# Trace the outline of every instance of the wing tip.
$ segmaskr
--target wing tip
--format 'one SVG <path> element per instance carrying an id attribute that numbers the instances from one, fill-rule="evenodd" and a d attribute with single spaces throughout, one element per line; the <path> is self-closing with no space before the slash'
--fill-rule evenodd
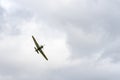
<path id="1" fill-rule="evenodd" d="M 48 58 L 45 59 L 48 61 Z"/>

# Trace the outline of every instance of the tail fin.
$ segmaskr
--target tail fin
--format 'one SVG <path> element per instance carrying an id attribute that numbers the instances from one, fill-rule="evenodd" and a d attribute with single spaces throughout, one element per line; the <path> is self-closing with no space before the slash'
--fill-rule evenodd
<path id="1" fill-rule="evenodd" d="M 35 50 L 39 55 L 38 48 L 37 50 L 35 46 L 34 48 Z"/>

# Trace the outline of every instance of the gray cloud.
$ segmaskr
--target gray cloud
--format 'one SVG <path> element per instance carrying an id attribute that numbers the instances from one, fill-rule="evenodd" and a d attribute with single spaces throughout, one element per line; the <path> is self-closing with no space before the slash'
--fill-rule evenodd
<path id="1" fill-rule="evenodd" d="M 46 20 L 48 24 L 52 24 L 56 28 L 63 30 L 67 33 L 68 37 L 68 43 L 70 46 L 70 50 L 71 48 L 73 55 L 71 56 L 80 57 L 86 56 L 88 57 L 95 54 L 99 53 L 101 50 L 106 49 L 107 49 L 108 45 L 112 44 L 110 43 L 115 43 L 116 39 L 118 39 L 119 35 L 119 23 L 120 17 L 119 19 L 120 14 L 118 1 L 97 1 L 98 2 L 90 1 L 77 1 L 77 0 L 72 3 L 72 0 L 70 4 L 71 5 L 65 6 L 62 3 L 60 7 L 58 5 L 57 9 L 59 10 L 53 11 L 52 10 L 49 12 L 55 15 L 45 15 L 49 18 Z M 118 55 L 119 57 L 118 51 L 116 55 Z M 111 58 L 115 59 L 117 58 L 113 57 L 115 58 L 111 57 Z M 105 53 L 103 54 L 107 54 L 109 53 Z M 52 21 L 54 22 L 51 22 Z M 57 26 L 59 27 L 56 27 Z"/>
<path id="2" fill-rule="evenodd" d="M 10 9 L 12 10 L 8 10 L 3 6 L 1 6 L 0 9 L 0 16 L 1 20 L 0 21 L 1 25 L 0 23 L 1 27 L 0 25 L 1 33 L 9 35 L 9 34 L 12 35 L 16 35 L 21 33 L 20 25 L 25 22 L 32 18 L 32 16 L 31 12 L 30 12 L 26 9 L 16 6 L 15 6 L 11 8 Z"/>
<path id="3" fill-rule="evenodd" d="M 4 59 L 5 55 L 0 63 L 2 64 L 0 71 L 1 79 L 3 80 L 8 78 L 8 80 L 40 80 L 38 79 L 46 80 L 50 80 L 48 79 L 54 80 L 58 79 L 59 80 L 118 80 L 120 79 L 119 74 L 120 69 L 119 68 L 119 63 L 120 58 L 119 55 L 120 51 L 119 49 L 120 45 L 119 32 L 120 28 L 119 27 L 120 13 L 119 8 L 120 8 L 119 4 L 120 2 L 117 0 L 95 0 L 90 1 L 88 0 L 65 0 L 67 1 L 61 0 L 53 0 L 49 1 L 37 0 L 33 1 L 25 0 L 12 0 L 15 1 L 17 5 L 18 3 L 20 7 L 16 9 L 12 12 L 7 12 L 4 8 L 0 7 L 0 16 L 1 18 L 0 23 L 1 27 L 0 29 L 6 34 L 14 35 L 22 33 L 19 25 L 20 25 L 25 22 L 29 21 L 34 15 L 37 24 L 38 23 L 42 23 L 42 22 L 50 28 L 47 29 L 55 30 L 55 29 L 61 32 L 64 32 L 67 36 L 67 43 L 71 54 L 70 59 L 70 64 L 72 64 L 72 61 L 79 59 L 81 60 L 81 63 L 77 63 L 77 65 L 75 65 L 54 69 L 49 68 L 47 69 L 42 69 L 44 68 L 31 60 L 32 61 L 32 63 L 28 61 L 26 62 L 25 62 L 18 58 L 19 59 L 13 59 L 13 61 L 8 62 L 10 61 L 12 57 L 15 57 L 21 54 L 16 52 L 16 55 L 13 54 L 9 59 L 9 55 L 7 60 Z M 16 47 L 19 45 L 14 45 L 11 52 L 10 48 L 7 53 L 12 52 L 10 53 L 14 53 L 14 47 Z M 1 49 L 1 52 L 6 53 L 6 50 L 7 49 Z M 21 51 L 21 47 L 19 47 L 20 49 L 15 51 Z M 87 59 L 85 63 L 84 59 Z M 48 66 L 50 65 L 46 65 L 44 66 Z M 22 55 L 20 58 L 23 57 Z M 47 34 L 51 32 L 46 33 Z M 16 62 L 21 62 L 19 63 Z"/>
<path id="4" fill-rule="evenodd" d="M 86 67 L 86 69 L 84 68 L 82 68 L 79 66 L 75 67 L 72 67 L 60 70 L 54 72 L 53 75 L 54 73 L 56 77 L 57 75 L 59 80 L 59 76 L 61 78 L 62 76 L 63 79 L 61 80 L 69 80 L 67 79 L 71 80 L 75 79 L 78 80 L 82 80 L 80 79 L 85 80 L 115 80 L 113 79 L 119 80 L 119 78 L 120 78 L 118 74 L 120 73 L 113 72 L 109 70 L 110 71 L 105 70 L 101 70 L 97 69 L 94 67 Z M 55 80 L 54 78 L 53 80 Z"/>
<path id="5" fill-rule="evenodd" d="M 0 5 L 0 19 L 1 17 L 0 22 L 0 31 L 2 31 L 3 24 L 4 20 L 3 19 L 4 14 L 4 10 Z"/>
<path id="6" fill-rule="evenodd" d="M 70 0 L 65 2 L 66 1 L 57 1 L 51 0 L 55 2 L 51 2 L 41 1 L 36 0 L 33 4 L 31 1 L 28 4 L 27 1 L 18 1 L 23 5 L 26 7 L 31 8 L 32 11 L 36 12 L 36 8 L 38 11 L 38 19 L 44 21 L 47 25 L 51 25 L 52 28 L 56 28 L 63 31 L 67 34 L 67 40 L 70 47 L 71 52 L 72 50 L 72 56 L 70 57 L 87 57 L 92 56 L 98 54 L 103 50 L 107 50 L 109 51 L 107 47 L 112 43 L 115 43 L 116 40 L 119 36 L 119 19 L 120 21 L 119 15 L 120 17 L 119 4 L 120 2 L 117 0 L 113 1 L 105 0 L 107 1 L 101 0 L 96 0 L 98 1 L 91 0 L 93 1 L 84 0 L 86 1 L 80 0 L 81 1 L 75 0 L 74 1 Z M 104 52 L 103 55 L 109 53 Z M 117 58 L 113 57 L 110 58 L 116 59 Z M 118 51 L 116 55 L 120 55 L 118 53 Z M 58 4 L 59 2 L 59 5 L 55 5 Z M 37 6 L 34 6 L 35 5 Z"/>

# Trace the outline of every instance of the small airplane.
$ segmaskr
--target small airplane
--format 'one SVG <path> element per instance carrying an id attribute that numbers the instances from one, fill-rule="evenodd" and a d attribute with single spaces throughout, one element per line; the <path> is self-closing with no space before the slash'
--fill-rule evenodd
<path id="1" fill-rule="evenodd" d="M 48 59 L 42 50 L 43 46 L 44 45 L 39 46 L 39 45 L 33 35 L 32 37 L 34 42 L 36 46 L 35 48 L 34 46 L 35 51 L 39 54 L 39 51 L 41 53 L 46 60 L 48 60 Z"/>

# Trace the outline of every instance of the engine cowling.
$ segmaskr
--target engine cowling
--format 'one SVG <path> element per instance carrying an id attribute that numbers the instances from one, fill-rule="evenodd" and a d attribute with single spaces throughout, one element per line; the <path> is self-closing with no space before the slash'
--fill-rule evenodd
<path id="1" fill-rule="evenodd" d="M 43 44 L 40 48 L 42 49 L 43 48 Z"/>

